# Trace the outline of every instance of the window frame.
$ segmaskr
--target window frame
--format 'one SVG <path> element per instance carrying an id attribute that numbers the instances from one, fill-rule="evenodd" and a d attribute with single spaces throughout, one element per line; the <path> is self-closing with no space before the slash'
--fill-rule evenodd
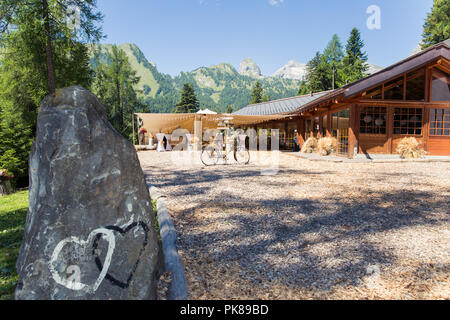
<path id="1" fill-rule="evenodd" d="M 410 71 L 402 73 L 402 74 L 389 79 L 369 88 L 362 93 L 361 99 L 368 101 L 395 101 L 422 102 L 422 103 L 427 101 L 427 92 L 426 88 L 427 84 L 427 67 L 420 67 Z M 408 80 L 411 80 L 411 76 L 420 71 L 423 70 L 423 75 L 425 78 L 425 85 L 423 94 L 424 98 L 423 100 L 407 100 L 407 90 Z M 403 92 L 402 95 L 403 99 L 386 99 L 385 95 L 388 90 L 386 89 L 386 85 L 390 83 L 401 79 L 401 88 Z M 381 99 L 376 99 L 372 97 L 378 95 L 381 87 Z M 430 100 L 431 98 L 431 91 L 430 93 Z M 431 81 L 430 86 L 431 88 Z"/>
<path id="2" fill-rule="evenodd" d="M 400 136 L 413 136 L 420 137 L 424 135 L 424 129 L 423 131 L 424 121 L 424 117 L 425 113 L 423 107 L 415 107 L 409 106 L 407 107 L 403 106 L 399 106 L 394 108 L 393 113 L 394 119 L 392 127 L 393 135 Z M 421 117 L 420 126 L 417 126 L 418 121 L 411 121 L 411 116 L 418 116 L 416 109 L 421 111 L 420 115 Z M 407 124 L 405 128 L 401 124 L 402 121 L 406 121 L 401 119 L 402 116 L 405 116 L 407 119 Z M 409 111 L 406 114 L 401 112 L 398 115 L 397 110 L 402 110 L 405 109 Z M 412 122 L 416 124 L 411 127 L 408 125 Z M 414 134 L 409 132 L 410 129 L 414 130 Z M 396 122 L 400 122 L 400 126 L 396 126 Z M 400 134 L 396 132 L 396 129 L 400 129 Z M 406 133 L 401 132 L 403 129 L 406 129 Z M 414 110 L 414 114 L 410 112 L 410 110 Z M 400 119 L 396 119 L 397 116 L 400 116 Z M 420 130 L 420 134 L 417 133 L 418 130 Z"/>
<path id="3" fill-rule="evenodd" d="M 359 114 L 359 133 L 365 135 L 369 135 L 386 136 L 388 133 L 388 121 L 389 123 L 388 114 L 388 106 L 361 106 Z M 368 115 L 374 118 L 371 122 L 373 124 L 370 126 L 366 124 L 363 118 L 363 115 Z M 384 126 L 377 126 L 375 121 L 379 119 L 379 116 L 384 117 Z M 384 129 L 384 133 L 376 132 L 375 133 L 376 129 Z M 364 132 L 370 127 L 372 128 L 372 132 Z M 365 111 L 366 107 L 367 109 L 371 108 L 372 110 L 371 112 Z M 374 112 L 377 108 L 379 112 Z M 380 111 L 384 108 L 384 112 Z"/>
<path id="4" fill-rule="evenodd" d="M 429 136 L 432 137 L 449 137 L 450 139 L 450 108 L 446 108 L 432 107 L 429 112 L 430 113 L 429 124 Z M 437 114 L 437 110 L 442 110 L 442 121 L 438 121 Z M 440 129 L 442 130 L 442 134 L 437 134 L 437 131 Z M 442 128 L 439 128 L 438 127 L 438 123 L 442 123 Z M 432 122 L 433 110 L 434 112 L 434 119 Z M 448 130 L 448 134 L 444 134 L 445 130 Z M 445 128 L 445 124 L 448 124 L 448 128 Z M 432 134 L 432 130 L 435 130 L 435 133 Z M 435 124 L 434 128 L 431 124 Z"/>
<path id="5" fill-rule="evenodd" d="M 430 74 L 429 85 L 430 89 L 429 90 L 429 102 L 434 103 L 449 103 L 450 101 L 434 100 L 433 99 L 433 73 L 435 70 L 439 72 L 447 74 L 447 78 L 448 76 L 450 79 L 450 74 L 439 68 L 435 67 L 434 66 L 431 70 Z"/>

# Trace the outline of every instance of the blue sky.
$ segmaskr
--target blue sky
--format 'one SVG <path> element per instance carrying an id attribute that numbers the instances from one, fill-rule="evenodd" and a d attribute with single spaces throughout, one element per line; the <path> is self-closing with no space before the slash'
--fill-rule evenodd
<path id="1" fill-rule="evenodd" d="M 254 0 L 98 0 L 98 6 L 104 15 L 103 31 L 107 36 L 103 43 L 134 43 L 139 46 L 148 59 L 155 62 L 160 72 L 175 75 L 182 71 L 191 71 L 201 66 L 208 66 L 227 61 L 237 68 L 244 58 L 250 57 L 259 65 L 264 75 L 270 75 L 291 59 L 306 63 L 314 56 L 315 52 L 324 48 L 335 32 L 344 45 L 352 28 L 357 27 L 361 31 L 370 62 L 385 67 L 394 63 L 408 56 L 420 41 L 424 21 L 432 6 L 433 0 Z M 370 15 L 365 12 L 370 5 L 377 5 L 381 11 L 381 30 L 369 30 L 366 23 Z"/>

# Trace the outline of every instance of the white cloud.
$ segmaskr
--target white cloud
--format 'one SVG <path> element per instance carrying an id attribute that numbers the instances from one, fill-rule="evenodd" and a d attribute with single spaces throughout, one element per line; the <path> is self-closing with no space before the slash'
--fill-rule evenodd
<path id="1" fill-rule="evenodd" d="M 269 4 L 272 6 L 278 6 L 284 2 L 284 0 L 268 0 Z"/>

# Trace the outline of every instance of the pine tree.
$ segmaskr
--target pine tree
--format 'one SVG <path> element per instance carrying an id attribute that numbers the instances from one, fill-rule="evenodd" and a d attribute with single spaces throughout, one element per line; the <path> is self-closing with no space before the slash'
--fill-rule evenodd
<path id="1" fill-rule="evenodd" d="M 20 139 L 27 139 L 28 143 L 4 144 L 1 151 L 2 163 L 17 163 L 15 169 L 11 171 L 18 177 L 27 176 L 27 161 L 29 149 L 23 153 L 23 146 L 30 146 L 36 127 L 36 118 L 42 99 L 56 88 L 77 84 L 89 88 L 91 79 L 87 41 L 97 41 L 101 36 L 101 30 L 96 24 L 101 21 L 101 15 L 95 11 L 95 0 L 41 0 L 37 1 L 17 0 L 1 0 L 0 5 L 0 44 L 1 48 L 0 61 L 0 112 L 2 116 L 2 126 L 0 126 L 0 134 L 5 140 L 13 136 L 8 127 L 8 123 L 20 133 Z M 69 8 L 80 10 L 80 22 L 75 29 L 70 20 L 74 13 Z M 16 120 L 17 116 L 21 118 L 21 125 Z"/>
<path id="2" fill-rule="evenodd" d="M 181 97 L 178 103 L 176 104 L 175 113 L 195 113 L 199 111 L 199 103 L 196 95 L 195 92 L 193 84 L 187 83 L 183 84 L 183 88 L 181 93 Z"/>
<path id="3" fill-rule="evenodd" d="M 93 91 L 103 103 L 107 109 L 107 113 L 108 119 L 118 132 L 130 140 L 132 136 L 132 113 L 142 110 L 143 104 L 139 97 L 140 92 L 134 88 L 140 82 L 140 77 L 136 76 L 136 72 L 131 66 L 125 52 L 113 44 L 110 52 L 107 53 L 107 59 L 108 63 L 101 63 L 99 60 L 99 53 L 97 52 L 94 58 L 96 66 L 94 70 L 95 75 L 92 87 Z"/>
<path id="4" fill-rule="evenodd" d="M 260 81 L 257 81 L 255 85 L 252 90 L 251 99 L 251 103 L 249 104 L 257 104 L 263 102 L 263 97 L 264 91 L 261 85 Z"/>
<path id="5" fill-rule="evenodd" d="M 24 115 L 10 103 L 4 101 L 0 101 L 2 107 L 0 111 L 2 115 L 0 122 L 0 168 L 6 169 L 14 174 L 15 180 L 19 186 L 26 186 L 28 183 L 28 157 L 32 142 L 32 132 L 30 126 L 25 119 Z"/>
<path id="6" fill-rule="evenodd" d="M 230 114 L 233 113 L 233 108 L 230 104 L 227 108 L 227 112 L 225 112 Z"/>
<path id="7" fill-rule="evenodd" d="M 450 2 L 447 0 L 434 0 L 432 11 L 428 15 L 425 23 L 423 28 L 424 28 L 422 36 L 422 49 L 425 49 L 433 45 L 441 42 L 446 40 L 450 38 Z"/>
<path id="8" fill-rule="evenodd" d="M 308 83 L 306 80 L 302 80 L 300 84 L 300 86 L 297 95 L 300 96 L 308 94 L 310 91 Z"/>
<path id="9" fill-rule="evenodd" d="M 364 44 L 363 40 L 361 38 L 361 34 L 357 28 L 353 28 L 351 32 L 350 36 L 346 45 L 346 53 L 342 61 L 342 68 L 339 77 L 340 82 L 339 85 L 341 86 L 358 80 L 366 76 L 366 73 L 368 69 L 367 60 L 368 60 L 367 55 L 363 50 Z"/>
<path id="10" fill-rule="evenodd" d="M 309 91 L 315 92 L 319 92 L 331 89 L 332 83 L 331 85 L 330 69 L 328 64 L 327 57 L 319 52 L 316 52 L 315 56 L 307 65 L 308 74 L 307 79 L 308 83 Z"/>
<path id="11" fill-rule="evenodd" d="M 269 102 L 271 99 L 270 95 L 269 95 L 265 93 L 264 92 L 262 97 L 261 102 Z"/>
<path id="12" fill-rule="evenodd" d="M 2 33 L 2 44 L 7 46 L 15 40 L 9 39 L 12 32 L 19 41 L 30 41 L 34 47 L 38 51 L 34 53 L 34 63 L 44 64 L 48 93 L 54 93 L 57 86 L 65 82 L 59 69 L 60 65 L 66 65 L 66 61 L 60 61 L 62 57 L 68 58 L 73 54 L 77 55 L 82 54 L 79 42 L 97 41 L 102 37 L 101 30 L 95 23 L 102 21 L 102 15 L 95 11 L 96 0 L 42 0 L 30 2 L 26 0 L 3 0 L 0 5 L 0 25 Z"/>
<path id="13" fill-rule="evenodd" d="M 324 66 L 325 70 L 328 66 L 329 70 L 328 71 L 330 76 L 331 88 L 328 89 L 336 89 L 336 83 L 340 83 L 339 75 L 340 75 L 339 71 L 342 66 L 341 64 L 344 54 L 343 55 L 342 45 L 336 33 L 332 38 L 332 39 L 328 44 L 324 51 L 324 55 L 326 60 L 327 66 Z"/>

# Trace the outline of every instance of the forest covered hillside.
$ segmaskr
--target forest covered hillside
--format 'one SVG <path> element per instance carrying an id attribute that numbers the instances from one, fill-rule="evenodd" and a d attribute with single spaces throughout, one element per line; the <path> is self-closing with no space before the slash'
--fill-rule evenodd
<path id="1" fill-rule="evenodd" d="M 145 103 L 151 112 L 161 113 L 172 112 L 179 98 L 184 83 L 193 83 L 202 109 L 207 108 L 220 112 L 225 112 L 230 105 L 237 110 L 249 104 L 251 99 L 251 91 L 256 82 L 260 81 L 265 93 L 269 95 L 272 100 L 296 95 L 300 84 L 299 80 L 279 78 L 275 77 L 257 78 L 240 74 L 231 64 L 223 63 L 207 67 L 202 67 L 190 72 L 183 72 L 175 77 L 158 72 L 155 62 L 150 62 L 135 44 L 123 44 L 118 47 L 125 52 L 132 67 L 140 78 L 137 89 L 142 90 Z M 107 62 L 107 54 L 111 49 L 113 45 L 104 44 L 96 46 L 101 62 Z M 95 67 L 96 62 L 91 52 L 91 66 Z"/>

